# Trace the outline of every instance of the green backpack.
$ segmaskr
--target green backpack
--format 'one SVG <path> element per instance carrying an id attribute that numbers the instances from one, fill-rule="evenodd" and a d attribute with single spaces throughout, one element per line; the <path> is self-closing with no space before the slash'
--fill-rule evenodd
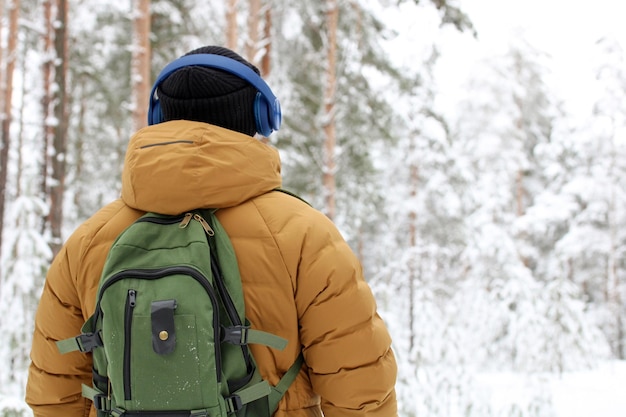
<path id="1" fill-rule="evenodd" d="M 85 323 L 78 337 L 57 342 L 60 351 L 64 353 L 72 351 L 93 352 L 93 387 L 83 385 L 83 396 L 92 399 L 99 416 L 131 417 L 270 416 L 276 409 L 280 400 L 301 369 L 302 353 L 277 385 L 272 386 L 260 376 L 248 344 L 257 343 L 283 350 L 287 343 L 286 339 L 251 328 L 244 315 L 244 301 L 236 258 L 229 238 L 212 211 L 199 210 L 179 216 L 167 216 L 148 212 L 126 229 L 115 241 L 108 255 L 100 281 L 95 312 Z"/>

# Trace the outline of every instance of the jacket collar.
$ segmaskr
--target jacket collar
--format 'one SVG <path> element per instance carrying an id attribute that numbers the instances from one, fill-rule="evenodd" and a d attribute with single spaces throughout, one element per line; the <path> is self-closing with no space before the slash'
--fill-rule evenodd
<path id="1" fill-rule="evenodd" d="M 126 154 L 122 176 L 122 200 L 131 207 L 143 211 L 152 211 L 164 214 L 177 214 L 197 208 L 220 208 L 231 207 L 281 186 L 280 158 L 277 150 L 249 136 L 206 123 L 178 120 L 145 127 L 131 137 Z"/>

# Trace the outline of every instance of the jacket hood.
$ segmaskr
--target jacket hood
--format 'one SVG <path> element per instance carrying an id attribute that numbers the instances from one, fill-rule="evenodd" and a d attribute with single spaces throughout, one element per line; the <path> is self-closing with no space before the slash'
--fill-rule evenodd
<path id="1" fill-rule="evenodd" d="M 166 214 L 177 214 L 197 208 L 222 208 L 236 206 L 249 199 L 265 193 L 281 186 L 280 158 L 277 150 L 249 136 L 206 123 L 176 120 L 145 127 L 131 137 L 126 154 L 122 176 L 122 198 L 128 206 L 143 211 L 150 211 Z"/>

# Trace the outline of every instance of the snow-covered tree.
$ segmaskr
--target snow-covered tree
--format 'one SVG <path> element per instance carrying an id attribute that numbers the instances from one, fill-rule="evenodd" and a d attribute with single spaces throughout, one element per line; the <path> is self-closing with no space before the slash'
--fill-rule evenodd
<path id="1" fill-rule="evenodd" d="M 390 29 L 362 1 L 337 2 L 338 11 L 335 100 L 333 113 L 329 115 L 324 98 L 327 38 L 324 2 L 286 2 L 290 6 L 274 18 L 281 42 L 276 42 L 273 49 L 279 58 L 277 67 L 272 74 L 283 94 L 280 99 L 284 109 L 284 130 L 271 140 L 282 152 L 286 187 L 297 192 L 321 210 L 325 205 L 323 179 L 325 174 L 323 138 L 327 117 L 333 116 L 335 128 L 334 173 L 336 192 L 336 221 L 352 245 L 365 261 L 368 256 L 368 243 L 376 244 L 378 232 L 378 213 L 385 211 L 382 205 L 384 190 L 374 164 L 376 150 L 380 142 L 389 142 L 393 109 L 390 102 L 383 97 L 377 80 L 381 77 L 401 78 L 395 71 L 378 42 Z"/>
<path id="2" fill-rule="evenodd" d="M 12 144 L 6 168 L 10 182 L 7 188 L 8 206 L 0 260 L 0 330 L 6 340 L 0 347 L 0 416 L 28 416 L 30 412 L 23 401 L 27 369 L 36 308 L 46 269 L 52 256 L 49 244 L 49 235 L 42 233 L 42 220 L 48 213 L 48 206 L 41 196 L 41 136 L 37 130 L 40 126 L 41 113 L 39 105 L 41 97 L 40 89 L 35 88 L 41 80 L 38 68 L 38 54 L 31 48 L 40 40 L 37 32 L 20 32 L 19 36 L 21 40 L 20 47 L 15 52 L 16 74 L 14 86 Z M 33 18 L 30 2 L 26 2 L 23 16 L 25 23 Z"/>

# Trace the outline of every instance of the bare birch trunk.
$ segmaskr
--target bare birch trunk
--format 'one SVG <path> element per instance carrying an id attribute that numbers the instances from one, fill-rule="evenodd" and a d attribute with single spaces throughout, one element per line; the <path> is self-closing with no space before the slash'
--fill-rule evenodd
<path id="1" fill-rule="evenodd" d="M 0 157 L 0 254 L 2 249 L 2 242 L 3 228 L 5 217 L 6 193 L 7 187 L 10 140 L 10 127 L 12 119 L 11 115 L 12 110 L 13 75 L 15 67 L 18 32 L 18 21 L 20 6 L 19 0 L 12 0 L 9 10 L 9 24 L 8 39 L 6 53 L 6 61 L 3 69 L 4 75 L 2 82 L 2 89 L 3 107 L 0 111 L 1 126 Z"/>
<path id="2" fill-rule="evenodd" d="M 237 27 L 237 0 L 227 0 L 226 11 L 226 47 L 232 50 L 236 51 L 238 34 Z"/>
<path id="3" fill-rule="evenodd" d="M 149 104 L 150 84 L 150 64 L 151 58 L 150 35 L 151 28 L 150 13 L 151 0 L 134 0 L 133 41 L 132 50 L 131 83 L 133 110 L 133 127 L 135 131 L 147 125 L 147 113 Z"/>
<path id="4" fill-rule="evenodd" d="M 323 183 L 326 215 L 331 219 L 334 219 L 336 208 L 336 164 L 335 159 L 336 137 L 335 115 L 336 85 L 336 61 L 337 49 L 336 42 L 339 8 L 336 0 L 327 0 L 326 5 L 327 41 L 327 62 L 324 98 L 324 105 L 323 127 L 325 139 L 324 140 Z"/>
<path id="5" fill-rule="evenodd" d="M 56 59 L 54 64 L 54 77 L 56 88 L 53 107 L 55 120 L 53 143 L 53 155 L 51 162 L 50 207 L 49 217 L 52 242 L 51 247 L 53 255 L 57 254 L 62 245 L 63 202 L 65 187 L 67 144 L 69 109 L 67 90 L 68 64 L 68 43 L 69 39 L 68 30 L 68 0 L 58 0 L 54 34 L 54 46 Z"/>

